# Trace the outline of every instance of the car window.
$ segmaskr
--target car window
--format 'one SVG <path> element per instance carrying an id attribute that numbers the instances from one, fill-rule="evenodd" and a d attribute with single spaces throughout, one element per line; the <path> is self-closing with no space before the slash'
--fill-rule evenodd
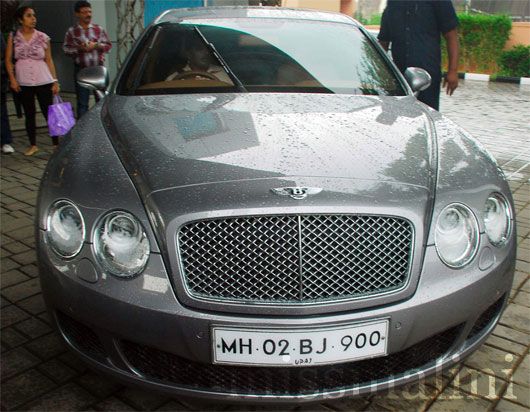
<path id="1" fill-rule="evenodd" d="M 238 19 L 198 19 L 162 25 L 156 29 L 147 42 L 147 52 L 139 53 L 137 58 L 132 59 L 125 71 L 117 92 L 124 94 L 190 93 L 231 91 L 258 92 L 305 92 L 392 95 L 404 95 L 405 91 L 393 71 L 370 40 L 355 25 L 316 21 L 277 19 Z"/>

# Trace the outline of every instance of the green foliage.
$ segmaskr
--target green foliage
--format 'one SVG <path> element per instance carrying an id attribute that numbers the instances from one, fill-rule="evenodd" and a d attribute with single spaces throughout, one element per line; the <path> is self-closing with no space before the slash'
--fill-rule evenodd
<path id="1" fill-rule="evenodd" d="M 514 77 L 530 77 L 530 46 L 517 45 L 509 50 L 502 52 L 499 58 L 500 75 Z"/>
<path id="2" fill-rule="evenodd" d="M 369 25 L 380 25 L 381 23 L 382 14 L 374 14 L 376 15 L 372 15 L 368 20 L 366 24 Z"/>
<path id="3" fill-rule="evenodd" d="M 382 14 L 376 14 L 374 15 L 373 15 L 368 18 L 366 18 L 360 15 L 355 16 L 356 19 L 363 25 L 380 25 L 381 23 Z"/>
<path id="4" fill-rule="evenodd" d="M 497 71 L 497 64 L 505 44 L 510 35 L 512 23 L 510 18 L 505 15 L 494 15 L 472 14 L 458 13 L 459 25 L 458 29 L 460 46 L 459 67 L 459 71 L 468 72 L 487 72 L 491 73 Z M 443 56 L 444 66 L 446 65 L 447 56 L 445 41 L 443 47 Z"/>

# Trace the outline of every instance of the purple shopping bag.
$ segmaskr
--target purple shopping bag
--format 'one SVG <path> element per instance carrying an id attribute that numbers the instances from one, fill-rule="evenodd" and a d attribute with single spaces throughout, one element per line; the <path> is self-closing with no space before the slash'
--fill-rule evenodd
<path id="1" fill-rule="evenodd" d="M 48 108 L 48 124 L 50 136 L 64 136 L 75 124 L 75 119 L 71 103 L 67 102 L 63 102 L 61 98 L 57 95 L 54 95 L 54 104 Z"/>

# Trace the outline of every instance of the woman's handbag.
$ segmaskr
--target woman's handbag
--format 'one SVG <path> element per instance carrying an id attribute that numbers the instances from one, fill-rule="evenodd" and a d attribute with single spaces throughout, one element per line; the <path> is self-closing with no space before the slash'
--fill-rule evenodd
<path id="1" fill-rule="evenodd" d="M 54 95 L 54 103 L 48 109 L 48 124 L 50 136 L 64 136 L 75 124 L 75 119 L 71 103 L 67 102 L 63 102 L 59 95 Z"/>

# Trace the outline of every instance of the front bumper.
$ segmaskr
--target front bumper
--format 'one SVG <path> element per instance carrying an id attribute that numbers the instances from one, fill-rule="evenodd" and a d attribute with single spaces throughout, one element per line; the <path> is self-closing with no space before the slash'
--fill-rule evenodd
<path id="1" fill-rule="evenodd" d="M 486 271 L 471 267 L 465 274 L 447 270 L 440 262 L 433 247 L 427 247 L 422 275 L 416 292 L 410 299 L 386 306 L 331 314 L 292 317 L 235 315 L 193 310 L 181 305 L 170 287 L 162 287 L 164 276 L 169 284 L 160 255 L 152 255 L 145 273 L 138 278 L 127 280 L 101 277 L 93 283 L 88 282 L 70 269 L 76 265 L 58 267 L 40 247 L 39 262 L 43 293 L 56 325 L 68 345 L 90 364 L 123 380 L 170 393 L 233 401 L 240 400 L 270 402 L 309 401 L 368 393 L 407 383 L 449 367 L 478 348 L 495 326 L 506 302 L 512 284 L 515 258 L 512 251 L 502 262 L 498 262 Z M 211 325 L 236 326 L 250 328 L 313 328 L 362 322 L 383 317 L 390 318 L 388 356 L 329 366 L 289 367 L 249 367 L 212 365 Z M 122 289 L 108 286 L 113 282 L 119 282 Z"/>

